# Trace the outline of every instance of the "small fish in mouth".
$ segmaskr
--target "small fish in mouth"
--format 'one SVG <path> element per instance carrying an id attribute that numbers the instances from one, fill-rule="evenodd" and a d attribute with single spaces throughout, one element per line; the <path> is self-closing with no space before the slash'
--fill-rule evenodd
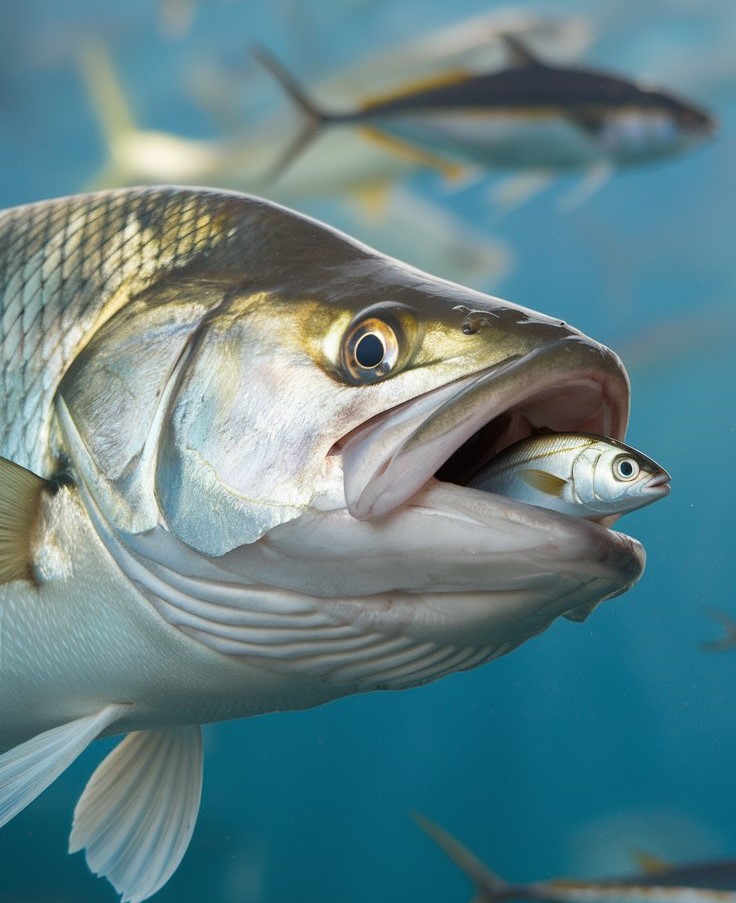
<path id="1" fill-rule="evenodd" d="M 470 480 L 469 486 L 574 516 L 594 519 L 621 514 L 647 505 L 667 495 L 670 491 L 669 474 L 655 462 L 635 449 L 621 442 L 590 434 L 576 433 L 536 435 L 514 444 L 495 457 Z"/>

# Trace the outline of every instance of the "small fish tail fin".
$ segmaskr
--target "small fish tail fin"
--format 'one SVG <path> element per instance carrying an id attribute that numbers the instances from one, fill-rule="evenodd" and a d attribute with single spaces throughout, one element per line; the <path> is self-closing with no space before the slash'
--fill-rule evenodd
<path id="1" fill-rule="evenodd" d="M 467 876 L 473 884 L 476 892 L 473 903 L 494 903 L 512 898 L 518 895 L 518 889 L 491 870 L 453 836 L 427 817 L 417 812 L 411 812 L 413 819 Z"/>
<path id="2" fill-rule="evenodd" d="M 295 105 L 306 117 L 305 124 L 278 159 L 268 174 L 269 180 L 273 180 L 283 173 L 296 158 L 314 138 L 322 126 L 332 118 L 315 105 L 292 74 L 264 47 L 257 45 L 250 50 L 253 56 L 276 80 Z"/>

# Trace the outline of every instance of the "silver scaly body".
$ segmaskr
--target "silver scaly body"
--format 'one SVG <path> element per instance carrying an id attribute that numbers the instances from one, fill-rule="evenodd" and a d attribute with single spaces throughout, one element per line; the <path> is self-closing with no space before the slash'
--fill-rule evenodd
<path id="1" fill-rule="evenodd" d="M 623 438 L 628 415 L 629 385 L 616 355 L 559 321 L 416 271 L 299 214 L 258 199 L 199 189 L 149 187 L 48 201 L 0 213 L 2 440 L 0 468 L 0 752 L 0 826 L 30 802 L 98 735 L 128 734 L 93 775 L 76 809 L 71 844 L 132 903 L 146 899 L 167 881 L 185 852 L 197 815 L 202 768 L 201 723 L 315 705 L 349 693 L 414 686 L 503 655 L 564 616 L 581 621 L 601 600 L 623 593 L 643 572 L 644 553 L 637 541 L 594 524 L 468 487 L 465 471 L 481 447 L 482 460 L 538 430 L 583 430 Z M 25 543 L 6 544 L 17 527 L 10 485 L 33 525 Z"/>

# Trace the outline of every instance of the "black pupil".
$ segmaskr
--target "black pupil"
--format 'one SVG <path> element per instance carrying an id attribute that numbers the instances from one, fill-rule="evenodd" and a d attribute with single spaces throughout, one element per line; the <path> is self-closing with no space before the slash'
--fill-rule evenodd
<path id="1" fill-rule="evenodd" d="M 633 475 L 633 464 L 629 461 L 621 461 L 619 467 L 620 473 L 626 477 Z"/>
<path id="2" fill-rule="evenodd" d="M 359 365 L 364 368 L 373 368 L 377 366 L 382 362 L 384 355 L 384 346 L 382 341 L 376 334 L 370 333 L 363 336 L 358 342 L 355 349 L 355 356 Z"/>

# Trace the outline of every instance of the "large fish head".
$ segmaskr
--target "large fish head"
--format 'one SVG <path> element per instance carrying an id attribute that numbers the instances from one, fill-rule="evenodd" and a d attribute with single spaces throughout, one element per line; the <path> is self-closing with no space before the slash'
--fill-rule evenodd
<path id="1" fill-rule="evenodd" d="M 475 471 L 508 445 L 540 430 L 582 430 L 623 439 L 628 415 L 629 381 L 616 354 L 555 319 L 416 271 L 308 218 L 257 200 L 234 195 L 222 226 L 222 246 L 148 286 L 99 329 L 68 371 L 57 394 L 60 431 L 101 535 L 122 568 L 167 619 L 206 645 L 301 677 L 310 672 L 341 692 L 416 684 L 502 654 L 548 626 L 559 614 L 581 619 L 601 600 L 626 591 L 641 575 L 644 553 L 636 541 L 585 519 L 568 517 L 466 486 Z"/>

